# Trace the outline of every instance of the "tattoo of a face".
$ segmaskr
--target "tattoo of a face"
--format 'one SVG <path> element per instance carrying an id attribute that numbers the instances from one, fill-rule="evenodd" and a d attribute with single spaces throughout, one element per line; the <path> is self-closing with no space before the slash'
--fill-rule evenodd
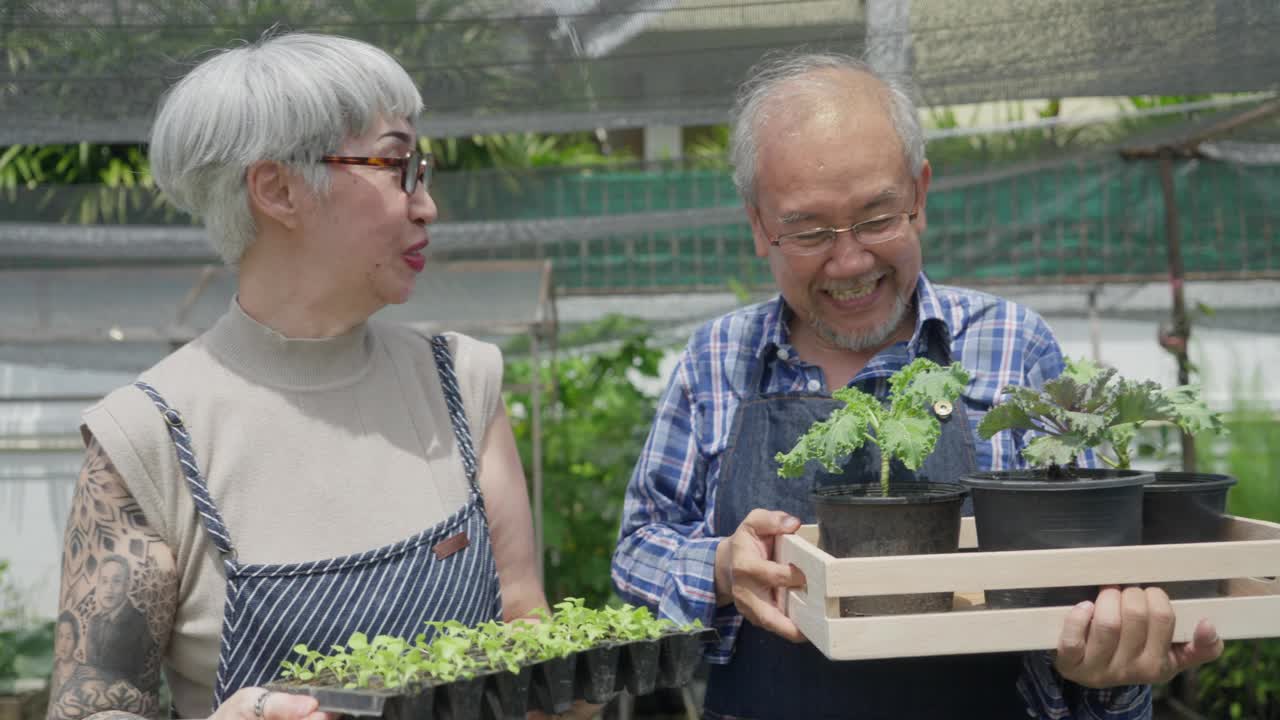
<path id="1" fill-rule="evenodd" d="M 172 627 L 177 595 L 177 577 L 171 550 L 153 530 L 108 457 L 95 440 L 91 441 L 73 499 L 64 541 L 61 610 L 56 626 L 55 665 L 48 720 L 69 720 L 107 711 L 120 711 L 127 715 L 157 716 L 161 647 L 159 639 L 167 637 Z"/>

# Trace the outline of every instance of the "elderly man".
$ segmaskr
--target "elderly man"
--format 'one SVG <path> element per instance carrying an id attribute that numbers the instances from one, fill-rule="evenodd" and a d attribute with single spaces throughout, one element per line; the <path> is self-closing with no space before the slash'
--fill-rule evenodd
<path id="1" fill-rule="evenodd" d="M 967 471 L 1014 467 L 1025 439 L 1005 432 L 988 442 L 976 442 L 975 425 L 1006 384 L 1038 386 L 1064 369 L 1060 348 L 1044 321 L 1030 310 L 988 294 L 932 284 L 922 272 L 922 243 L 931 173 L 915 108 L 905 87 L 849 57 L 805 54 L 773 61 L 759 69 L 741 91 L 733 122 L 732 157 L 758 255 L 767 259 L 781 296 L 716 318 L 695 333 L 679 361 L 628 489 L 612 577 L 621 595 L 679 621 L 699 619 L 720 629 L 723 643 L 712 653 L 705 716 L 771 718 L 1053 717 L 1122 718 L 1150 716 L 1149 684 L 1216 657 L 1223 647 L 1211 625 L 1202 622 L 1192 643 L 1173 646 L 1170 602 L 1160 589 L 1104 589 L 1095 602 L 1073 608 L 1063 628 L 1058 652 L 834 663 L 823 658 L 780 610 L 777 590 L 804 584 L 799 570 L 772 561 L 774 538 L 813 520 L 807 496 L 812 478 L 778 479 L 772 454 L 784 449 L 831 406 L 830 391 L 849 385 L 885 397 L 889 375 L 917 357 L 963 364 L 973 378 L 926 467 L 933 480 L 951 481 Z"/>

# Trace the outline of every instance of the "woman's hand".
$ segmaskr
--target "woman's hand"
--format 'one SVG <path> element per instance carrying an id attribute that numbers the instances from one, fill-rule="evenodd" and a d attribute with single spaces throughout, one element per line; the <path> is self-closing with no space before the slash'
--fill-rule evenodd
<path id="1" fill-rule="evenodd" d="M 240 689 L 219 706 L 209 720 L 337 720 L 338 714 L 318 710 L 318 701 L 313 697 L 270 691 L 260 687 L 248 687 Z"/>

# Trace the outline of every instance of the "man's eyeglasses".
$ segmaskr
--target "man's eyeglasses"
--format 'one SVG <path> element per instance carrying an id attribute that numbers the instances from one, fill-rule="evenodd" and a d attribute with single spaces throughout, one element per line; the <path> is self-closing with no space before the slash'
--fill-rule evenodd
<path id="1" fill-rule="evenodd" d="M 838 235 L 845 232 L 852 232 L 856 240 L 864 246 L 876 245 L 898 239 L 904 235 L 907 227 L 919 214 L 918 208 L 874 217 L 843 228 L 826 227 L 781 235 L 771 241 L 772 245 L 777 247 L 785 254 L 796 256 L 816 255 L 824 252 L 833 245 Z"/>
<path id="2" fill-rule="evenodd" d="M 326 155 L 320 157 L 321 162 L 337 164 L 394 168 L 399 168 L 401 175 L 401 186 L 406 194 L 412 195 L 420 183 L 430 189 L 434 161 L 433 155 L 415 150 L 399 158 Z"/>

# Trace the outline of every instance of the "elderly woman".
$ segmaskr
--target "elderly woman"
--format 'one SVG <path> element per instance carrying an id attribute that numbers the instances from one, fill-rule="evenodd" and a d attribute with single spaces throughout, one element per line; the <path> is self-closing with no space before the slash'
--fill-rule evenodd
<path id="1" fill-rule="evenodd" d="M 238 268 L 238 294 L 212 328 L 85 412 L 82 430 L 88 449 L 66 532 L 61 607 L 82 628 L 93 628 L 75 669 L 53 688 L 50 719 L 98 714 L 158 716 L 162 666 L 180 717 L 301 718 L 317 712 L 314 699 L 263 691 L 297 642 L 324 649 L 358 631 L 412 637 L 430 620 L 482 621 L 523 617 L 546 603 L 537 573 L 524 477 L 500 394 L 503 361 L 497 348 L 455 333 L 429 337 L 370 317 L 385 305 L 405 302 L 414 289 L 437 210 L 428 191 L 432 163 L 419 151 L 414 122 L 423 102 L 408 74 L 389 55 L 361 41 L 293 33 L 224 51 L 200 64 L 167 94 L 156 118 L 150 151 L 155 178 L 168 197 L 203 219 L 223 259 Z"/>

